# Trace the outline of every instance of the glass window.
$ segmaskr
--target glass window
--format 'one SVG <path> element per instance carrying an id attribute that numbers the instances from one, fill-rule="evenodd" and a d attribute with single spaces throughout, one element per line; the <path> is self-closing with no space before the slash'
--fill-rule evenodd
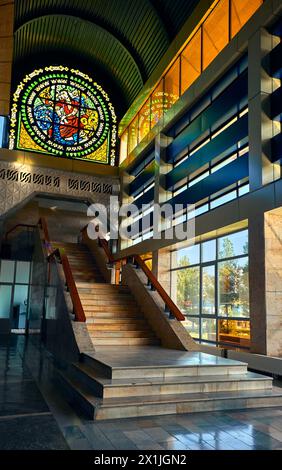
<path id="1" fill-rule="evenodd" d="M 210 319 L 202 318 L 201 325 L 201 338 L 204 340 L 216 342 L 217 338 L 216 337 L 216 319 Z"/>
<path id="2" fill-rule="evenodd" d="M 153 128 L 163 116 L 164 107 L 163 98 L 163 81 L 162 79 L 155 89 L 152 94 L 151 101 L 151 128 Z"/>
<path id="3" fill-rule="evenodd" d="M 212 266 L 207 266 L 202 268 L 202 314 L 215 315 L 215 265 L 210 265 Z"/>
<path id="4" fill-rule="evenodd" d="M 12 287 L 13 286 L 5 285 L 0 285 L 0 318 L 4 319 L 5 318 L 10 318 L 11 301 Z"/>
<path id="5" fill-rule="evenodd" d="M 164 80 L 164 110 L 168 109 L 177 101 L 179 97 L 180 77 L 180 58 L 178 58 L 171 67 L 166 74 Z"/>
<path id="6" fill-rule="evenodd" d="M 220 319 L 218 322 L 218 341 L 220 342 L 229 343 L 243 347 L 250 347 L 250 321 L 245 321 L 225 319 Z"/>
<path id="7" fill-rule="evenodd" d="M 198 244 L 194 245 L 172 252 L 173 259 L 172 262 L 172 266 L 175 267 L 189 266 L 190 265 L 199 264 L 200 260 L 200 245 Z"/>
<path id="8" fill-rule="evenodd" d="M 29 283 L 30 267 L 30 262 L 22 261 L 17 261 L 16 268 L 16 283 L 24 283 L 28 284 Z"/>
<path id="9" fill-rule="evenodd" d="M 0 282 L 8 282 L 13 283 L 14 281 L 14 274 L 15 262 L 10 260 L 3 260 L 1 261 L 0 274 Z"/>
<path id="10" fill-rule="evenodd" d="M 255 12 L 262 4 L 264 0 L 231 0 L 231 36 L 234 37 L 237 33 L 244 25 Z"/>
<path id="11" fill-rule="evenodd" d="M 128 140 L 128 132 L 127 130 L 122 134 L 120 142 L 120 163 L 121 163 L 127 158 Z"/>
<path id="12" fill-rule="evenodd" d="M 171 297 L 186 317 L 183 323 L 187 330 L 202 341 L 219 342 L 229 342 L 242 347 L 249 347 L 249 290 L 248 267 L 248 229 L 230 234 L 220 238 L 206 241 L 199 244 L 177 250 L 172 252 L 171 291 Z M 231 332 L 228 338 L 226 327 L 227 323 Z"/>
<path id="13" fill-rule="evenodd" d="M 215 260 L 216 256 L 216 240 L 211 240 L 201 244 L 202 256 L 202 262 L 209 262 Z"/>
<path id="14" fill-rule="evenodd" d="M 217 207 L 233 200 L 237 198 L 237 194 L 236 190 L 234 190 L 222 196 L 217 198 L 213 201 L 211 201 L 210 206 L 211 209 L 213 209 Z"/>
<path id="15" fill-rule="evenodd" d="M 76 158 L 114 165 L 115 161 L 116 130 L 116 117 L 114 109 L 105 91 L 89 76 L 77 70 L 65 68 L 58 64 L 51 67 L 47 67 L 35 70 L 25 77 L 18 87 L 13 99 L 13 107 L 15 111 L 11 119 L 11 127 L 15 129 L 10 132 L 9 148 L 16 148 L 20 150 L 35 151 L 70 158 Z"/>
<path id="16" fill-rule="evenodd" d="M 141 142 L 144 137 L 149 133 L 150 129 L 150 118 L 151 120 L 150 111 L 150 101 L 151 103 L 150 97 L 146 102 L 141 109 L 139 113 L 139 142 Z"/>
<path id="17" fill-rule="evenodd" d="M 234 256 L 238 256 L 243 255 L 248 253 L 248 230 L 244 230 L 218 239 L 218 256 L 220 259 L 229 258 Z"/>
<path id="18" fill-rule="evenodd" d="M 203 25 L 203 68 L 205 69 L 228 43 L 229 39 L 229 0 L 221 0 L 208 17 L 205 21 Z"/>
<path id="19" fill-rule="evenodd" d="M 192 267 L 190 268 L 177 270 L 172 272 L 172 285 L 176 286 L 176 292 L 174 296 L 176 298 L 176 302 L 178 306 L 184 315 L 199 315 L 200 281 L 199 271 L 199 267 Z"/>
<path id="20" fill-rule="evenodd" d="M 199 76 L 201 72 L 201 30 L 199 30 L 189 42 L 183 51 L 181 55 L 181 94 L 183 94 L 189 87 Z"/>
<path id="21" fill-rule="evenodd" d="M 129 126 L 128 145 L 128 152 L 131 153 L 138 143 L 138 114 Z"/>
<path id="22" fill-rule="evenodd" d="M 187 318 L 186 320 L 182 322 L 183 325 L 188 331 L 192 337 L 197 339 L 200 337 L 199 330 L 200 320 L 197 318 L 190 317 L 192 318 Z"/>
<path id="23" fill-rule="evenodd" d="M 5 122 L 5 118 L 4 116 L 0 116 L 0 148 L 2 148 L 4 144 L 4 136 Z"/>
<path id="24" fill-rule="evenodd" d="M 249 293 L 248 270 L 248 257 L 235 259 L 221 262 L 218 265 L 218 277 L 219 315 L 227 317 L 249 317 Z"/>

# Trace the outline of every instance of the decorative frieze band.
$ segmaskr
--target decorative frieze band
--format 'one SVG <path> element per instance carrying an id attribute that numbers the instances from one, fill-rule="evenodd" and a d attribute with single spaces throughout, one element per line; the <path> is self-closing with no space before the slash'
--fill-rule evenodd
<path id="1" fill-rule="evenodd" d="M 111 194 L 117 194 L 119 185 L 118 179 L 112 178 L 105 178 L 98 176 L 88 176 L 70 172 L 64 172 L 59 170 L 47 169 L 39 167 L 31 167 L 15 163 L 0 162 L 0 215 L 2 215 L 15 206 L 34 193 L 40 192 L 66 195 L 86 198 L 92 201 L 107 204 Z"/>

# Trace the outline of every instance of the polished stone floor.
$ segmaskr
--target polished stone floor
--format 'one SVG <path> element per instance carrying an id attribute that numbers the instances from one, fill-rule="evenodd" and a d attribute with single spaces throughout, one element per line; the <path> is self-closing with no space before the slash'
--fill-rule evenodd
<path id="1" fill-rule="evenodd" d="M 113 368 L 132 367 L 136 368 L 165 367 L 186 367 L 198 365 L 200 366 L 241 365 L 242 363 L 237 361 L 223 358 L 218 356 L 214 356 L 201 352 L 191 352 L 174 350 L 162 347 L 154 346 L 140 346 L 136 347 L 132 346 L 118 349 L 116 347 L 108 346 L 97 346 L 95 352 L 88 355 L 91 356 L 105 364 Z"/>
<path id="2" fill-rule="evenodd" d="M 0 449 L 62 449 L 125 450 L 130 449 L 147 450 L 211 450 L 215 449 L 226 450 L 257 450 L 282 449 L 282 408 L 267 408 L 248 410 L 225 411 L 156 417 L 93 422 L 76 413 L 63 399 L 52 380 L 53 368 L 50 356 L 33 336 L 27 342 L 23 336 L 13 336 L 8 340 L 0 337 Z M 282 386 L 278 381 L 276 386 Z"/>

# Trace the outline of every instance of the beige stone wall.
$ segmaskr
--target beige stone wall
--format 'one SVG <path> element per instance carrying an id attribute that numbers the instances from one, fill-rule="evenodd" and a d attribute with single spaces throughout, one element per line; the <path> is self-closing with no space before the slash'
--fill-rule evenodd
<path id="1" fill-rule="evenodd" d="M 282 207 L 266 213 L 265 214 L 265 274 L 266 296 L 266 333 L 267 355 L 272 356 L 282 357 Z"/>
<path id="2" fill-rule="evenodd" d="M 0 0 L 0 115 L 8 115 L 9 113 L 10 101 L 11 79 L 13 48 L 13 37 L 14 15 L 14 1 L 4 0 Z"/>

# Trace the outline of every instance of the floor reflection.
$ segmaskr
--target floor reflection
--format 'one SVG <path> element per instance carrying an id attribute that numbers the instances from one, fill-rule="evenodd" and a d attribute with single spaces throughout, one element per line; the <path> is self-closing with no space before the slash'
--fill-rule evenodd
<path id="1" fill-rule="evenodd" d="M 46 448 L 61 449 L 84 449 L 107 450 L 119 449 L 124 450 L 132 449 L 147 450 L 268 450 L 282 449 L 282 408 L 267 408 L 190 414 L 93 422 L 78 414 L 65 402 L 53 381 L 53 364 L 50 356 L 35 336 L 26 340 L 24 336 L 12 335 L 9 339 L 0 337 L 0 449 L 42 449 Z M 282 386 L 278 381 L 275 386 Z"/>

